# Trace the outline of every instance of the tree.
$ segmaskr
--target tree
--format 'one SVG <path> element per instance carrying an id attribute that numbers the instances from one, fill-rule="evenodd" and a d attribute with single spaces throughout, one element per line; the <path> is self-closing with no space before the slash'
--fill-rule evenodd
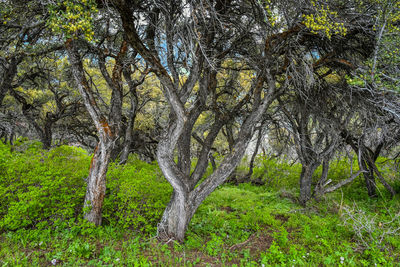
<path id="1" fill-rule="evenodd" d="M 38 1 L 2 1 L 0 4 L 0 32 L 1 36 L 0 41 L 0 107 L 1 107 L 5 96 L 9 93 L 13 94 L 15 88 L 20 87 L 22 83 L 28 80 L 32 80 L 39 74 L 35 69 L 35 63 L 31 66 L 27 64 L 52 52 L 59 50 L 62 46 L 51 39 L 50 32 L 46 27 L 45 22 L 45 15 L 42 11 L 44 6 Z M 14 135 L 14 128 L 16 127 L 11 126 L 6 130 L 13 132 L 11 135 Z"/>
<path id="2" fill-rule="evenodd" d="M 53 139 L 53 135 L 56 125 L 68 117 L 76 117 L 78 113 L 82 113 L 83 106 L 79 97 L 74 96 L 74 92 L 68 87 L 63 79 L 62 66 L 58 60 L 54 58 L 58 56 L 53 54 L 53 58 L 50 57 L 33 60 L 27 60 L 20 67 L 19 79 L 16 81 L 17 88 L 11 88 L 9 92 L 21 106 L 22 113 L 25 118 L 27 123 L 33 127 L 39 137 L 44 149 L 50 149 Z M 24 75 L 25 66 L 29 66 Z"/>
<path id="3" fill-rule="evenodd" d="M 384 150 L 389 151 L 398 144 L 400 118 L 398 66 L 399 56 L 398 41 L 400 10 L 400 4 L 395 1 L 366 1 L 357 7 L 365 12 L 372 12 L 368 29 L 374 37 L 373 50 L 370 57 L 364 61 L 362 67 L 353 71 L 353 77 L 349 79 L 349 83 L 356 99 L 353 104 L 355 113 L 350 124 L 337 123 L 337 117 L 333 116 L 344 142 L 350 146 L 358 156 L 359 167 L 363 172 L 368 195 L 372 197 L 376 196 L 376 189 L 375 174 L 392 196 L 396 193 L 380 173 L 375 163 L 378 157 Z"/>
<path id="4" fill-rule="evenodd" d="M 71 66 L 72 75 L 88 112 L 97 130 L 98 142 L 90 166 L 84 205 L 85 209 L 85 219 L 97 225 L 101 224 L 102 218 L 101 213 L 106 187 L 106 175 L 108 167 L 115 144 L 121 134 L 122 120 L 122 109 L 124 92 L 123 83 L 123 71 L 129 77 L 130 73 L 126 69 L 131 68 L 130 64 L 124 64 L 129 50 L 126 42 L 119 32 L 112 33 L 111 28 L 117 25 L 112 24 L 113 19 L 111 14 L 99 18 L 99 22 L 104 22 L 106 26 L 97 29 L 99 40 L 96 46 L 92 42 L 94 36 L 93 25 L 93 13 L 97 12 L 94 1 L 87 1 L 79 3 L 72 1 L 58 1 L 54 4 L 49 6 L 50 16 L 48 23 L 53 30 L 64 35 L 66 39 L 65 47 Z M 94 79 L 86 74 L 83 58 L 81 54 L 84 48 L 95 58 L 106 86 L 111 92 L 108 104 L 97 91 Z M 110 73 L 107 65 L 111 65 L 111 73 Z M 132 82 L 128 85 L 132 86 Z"/>
<path id="5" fill-rule="evenodd" d="M 250 1 L 237 3 L 232 1 L 213 1 L 184 3 L 179 1 L 157 2 L 121 1 L 112 1 L 121 16 L 122 25 L 130 45 L 151 65 L 163 86 L 163 92 L 171 108 L 170 121 L 166 133 L 158 145 L 157 159 L 164 175 L 174 188 L 174 193 L 159 226 L 159 234 L 161 238 L 172 238 L 182 241 L 189 221 L 200 203 L 234 170 L 241 158 L 258 122 L 269 106 L 282 91 L 290 89 L 287 83 L 291 80 L 305 78 L 294 68 L 301 57 L 311 56 L 309 52 L 317 43 L 321 50 L 332 50 L 331 37 L 339 36 L 335 39 L 342 41 L 347 29 L 343 24 L 335 11 L 331 11 L 324 3 L 306 2 L 304 10 L 297 9 L 298 4 L 288 0 L 283 3 Z M 230 131 L 227 135 L 232 148 L 212 174 L 202 181 L 204 171 L 208 164 L 209 153 L 220 130 L 238 117 L 242 117 L 236 136 Z M 195 168 L 191 173 L 191 152 L 190 148 L 193 126 L 203 112 L 210 112 L 214 118 L 208 134 L 200 143 L 204 144 Z M 238 90 L 237 82 L 221 84 L 219 77 L 225 71 L 235 69 L 242 73 L 250 69 L 250 86 L 243 90 Z M 332 64 L 346 64 L 346 62 L 327 53 L 325 59 Z M 347 40 L 356 40 L 360 29 L 355 26 Z M 222 97 L 231 96 L 232 105 L 220 105 Z M 179 73 L 184 69 L 188 78 L 184 81 L 179 80 Z M 352 50 L 342 46 L 340 53 L 347 53 Z M 234 64 L 228 68 L 225 64 L 231 59 Z M 243 92 L 237 96 L 234 92 Z M 198 83 L 198 90 L 193 89 Z M 176 154 L 177 162 L 173 161 Z M 306 79 L 312 76 L 307 74 Z"/>
<path id="6" fill-rule="evenodd" d="M 182 242 L 188 224 L 197 208 L 206 197 L 229 176 L 239 162 L 252 136 L 255 124 L 275 98 L 276 88 L 272 78 L 266 83 L 270 75 L 269 70 L 256 71 L 251 74 L 251 80 L 242 95 L 235 95 L 235 89 L 218 83 L 218 77 L 224 69 L 223 64 L 228 57 L 234 57 L 239 50 L 239 44 L 244 41 L 253 42 L 246 28 L 251 26 L 252 18 L 243 25 L 235 24 L 234 12 L 241 11 L 229 1 L 221 1 L 214 3 L 188 3 L 187 8 L 183 2 L 174 1 L 149 3 L 129 3 L 125 1 L 113 1 L 121 16 L 123 26 L 128 42 L 153 68 L 163 87 L 163 92 L 171 110 L 168 128 L 158 145 L 157 157 L 159 165 L 166 179 L 170 182 L 174 189 L 173 195 L 164 213 L 158 228 L 159 237 L 163 239 L 173 238 Z M 203 176 L 208 165 L 209 154 L 213 144 L 221 128 L 240 113 L 245 114 L 232 150 L 209 177 L 203 181 Z M 208 134 L 203 140 L 203 145 L 195 169 L 191 172 L 192 153 L 191 148 L 191 139 L 193 127 L 201 114 L 211 111 L 214 121 Z M 221 97 L 230 97 L 233 104 L 220 109 Z M 141 29 L 136 17 L 145 17 L 146 29 Z M 181 80 L 178 74 L 182 71 L 186 72 L 187 79 Z M 235 64 L 241 73 L 245 67 L 243 63 Z M 174 161 L 175 154 L 178 162 Z"/>
<path id="7" fill-rule="evenodd" d="M 329 124 L 324 124 L 311 114 L 311 109 L 305 101 L 296 97 L 295 102 L 288 101 L 286 98 L 283 104 L 281 100 L 280 106 L 287 121 L 286 127 L 292 135 L 294 142 L 298 159 L 302 165 L 302 169 L 300 177 L 300 194 L 299 201 L 304 207 L 312 194 L 312 180 L 314 173 L 319 166 L 323 163 L 323 169 L 320 180 L 320 183 L 324 183 L 328 174 L 329 162 L 333 156 L 338 143 L 338 138 L 329 126 Z M 291 104 L 292 106 L 288 111 L 288 106 L 290 107 Z"/>

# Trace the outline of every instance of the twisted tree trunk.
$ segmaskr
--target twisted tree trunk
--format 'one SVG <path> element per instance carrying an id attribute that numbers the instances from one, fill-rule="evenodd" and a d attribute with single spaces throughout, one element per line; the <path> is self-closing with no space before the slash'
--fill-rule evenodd
<path id="1" fill-rule="evenodd" d="M 99 140 L 92 159 L 87 180 L 87 186 L 84 204 L 84 215 L 85 219 L 99 226 L 102 220 L 102 207 L 104 199 L 106 187 L 106 175 L 114 144 L 118 137 L 121 121 L 122 98 L 121 79 L 121 64 L 122 57 L 126 52 L 126 44 L 122 44 L 120 51 L 117 57 L 112 79 L 105 68 L 104 59 L 100 58 L 99 62 L 102 73 L 112 91 L 110 112 L 108 121 L 105 116 L 100 110 L 96 102 L 95 96 L 86 78 L 82 62 L 74 40 L 70 38 L 66 43 L 66 47 L 71 65 L 72 69 L 72 73 L 79 91 L 82 96 L 85 105 L 96 127 Z"/>
<path id="2" fill-rule="evenodd" d="M 160 239 L 165 240 L 172 239 L 177 240 L 181 242 L 184 240 L 186 230 L 191 219 L 194 213 L 197 208 L 194 204 L 190 199 L 190 193 L 182 191 L 180 192 L 174 190 L 169 203 L 164 211 L 162 218 L 158 226 L 158 235 Z"/>
<path id="3" fill-rule="evenodd" d="M 84 203 L 84 207 L 85 213 L 84 218 L 90 222 L 94 223 L 96 225 L 101 225 L 102 219 L 102 207 L 104 200 L 106 189 L 106 175 L 108 167 L 110 160 L 111 149 L 109 149 L 111 145 L 109 142 L 107 143 L 100 141 L 94 152 L 89 171 L 89 175 L 87 179 L 87 185 L 85 198 Z"/>

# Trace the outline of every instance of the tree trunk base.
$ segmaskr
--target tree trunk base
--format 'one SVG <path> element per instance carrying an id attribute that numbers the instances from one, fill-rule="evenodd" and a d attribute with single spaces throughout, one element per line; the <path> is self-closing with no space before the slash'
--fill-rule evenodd
<path id="1" fill-rule="evenodd" d="M 172 195 L 171 200 L 165 210 L 160 223 L 158 224 L 157 231 L 157 236 L 159 240 L 167 242 L 168 241 L 173 240 L 177 241 L 181 243 L 184 241 L 185 233 L 187 229 L 189 223 L 196 209 L 191 203 L 188 199 L 188 193 L 185 197 L 182 193 L 178 193 L 174 191 Z"/>

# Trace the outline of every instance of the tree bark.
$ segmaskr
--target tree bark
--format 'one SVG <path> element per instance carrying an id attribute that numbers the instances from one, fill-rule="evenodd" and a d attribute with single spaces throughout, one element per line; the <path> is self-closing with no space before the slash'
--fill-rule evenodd
<path id="1" fill-rule="evenodd" d="M 116 136 L 114 131 L 118 131 L 118 119 L 119 111 L 112 116 L 115 120 L 110 127 L 109 124 L 97 105 L 95 97 L 91 88 L 86 78 L 81 58 L 73 40 L 69 39 L 66 43 L 66 47 L 72 68 L 72 73 L 79 91 L 82 96 L 85 105 L 96 127 L 99 139 L 99 142 L 95 150 L 90 167 L 84 204 L 84 218 L 96 225 L 100 225 L 102 218 L 102 208 L 106 187 L 106 175 L 114 142 L 117 136 Z M 114 103 L 113 98 L 111 101 L 114 109 L 118 109 L 118 105 L 123 103 L 118 99 Z"/>
<path id="2" fill-rule="evenodd" d="M 322 194 L 329 193 L 334 191 L 351 182 L 356 178 L 362 173 L 362 171 L 358 171 L 358 172 L 354 174 L 350 177 L 349 178 L 342 181 L 335 185 L 325 189 L 323 187 L 322 190 Z"/>
<path id="3" fill-rule="evenodd" d="M 0 105 L 1 107 L 4 98 L 9 90 L 12 89 L 12 83 L 14 79 L 17 74 L 18 68 L 17 70 L 18 65 L 22 62 L 22 57 L 19 57 L 13 56 L 8 64 L 8 65 L 1 78 L 0 91 Z"/>
<path id="4" fill-rule="evenodd" d="M 46 125 L 45 128 L 43 131 L 43 137 L 42 135 L 41 140 L 43 145 L 43 149 L 49 150 L 51 148 L 52 140 L 52 130 L 51 126 L 47 127 Z"/>
<path id="5" fill-rule="evenodd" d="M 310 163 L 308 164 L 303 164 L 302 167 L 302 171 L 300 177 L 300 192 L 299 201 L 301 205 L 305 207 L 308 200 L 310 200 L 311 196 L 312 181 L 312 177 L 316 169 L 319 165 L 318 163 Z"/>
<path id="6" fill-rule="evenodd" d="M 370 160 L 369 165 L 370 169 L 372 169 L 376 174 L 381 182 L 384 186 L 390 193 L 392 197 L 396 195 L 396 192 L 386 181 L 376 166 L 375 162 L 372 162 L 372 160 Z"/>
<path id="7" fill-rule="evenodd" d="M 358 165 L 360 170 L 362 170 L 367 190 L 369 197 L 376 197 L 376 187 L 373 169 L 369 166 L 368 162 L 368 155 L 365 153 L 371 153 L 363 144 L 363 139 L 358 139 L 358 140 L 345 130 L 344 128 L 340 134 L 347 144 L 351 146 L 354 152 L 358 154 Z M 376 158 L 380 151 L 381 147 L 379 145 L 375 154 L 369 156 L 371 158 Z"/>
<path id="8" fill-rule="evenodd" d="M 194 207 L 193 203 L 189 199 L 189 192 L 179 192 L 174 190 L 170 201 L 163 214 L 161 221 L 158 225 L 157 231 L 158 237 L 162 240 L 170 240 L 168 239 L 176 240 L 180 242 L 183 242 L 188 225 L 197 207 Z"/>
<path id="9" fill-rule="evenodd" d="M 373 169 L 369 168 L 364 155 L 362 154 L 360 159 L 359 162 L 359 167 L 360 169 L 365 171 L 363 174 L 365 182 L 366 188 L 367 188 L 368 196 L 372 198 L 377 196 L 376 193 L 376 186 L 374 174 Z"/>
<path id="10" fill-rule="evenodd" d="M 130 152 L 130 148 L 132 143 L 133 125 L 134 117 L 131 116 L 131 112 L 129 115 L 127 127 L 125 133 L 125 137 L 124 139 L 122 152 L 120 157 L 120 161 L 119 164 L 125 164 L 128 158 Z"/>
<path id="11" fill-rule="evenodd" d="M 321 176 L 315 189 L 314 195 L 316 195 L 317 200 L 319 196 L 323 195 L 324 191 L 324 187 L 327 181 L 328 174 L 329 170 L 329 164 L 330 166 L 329 160 L 324 160 L 322 164 L 322 171 Z"/>
<path id="12" fill-rule="evenodd" d="M 259 147 L 261 143 L 262 135 L 262 130 L 261 126 L 258 130 L 258 135 L 256 144 L 255 149 L 252 155 L 249 165 L 249 170 L 246 176 L 247 179 L 250 179 L 253 173 L 255 159 L 258 153 Z"/>
<path id="13" fill-rule="evenodd" d="M 105 144 L 101 140 L 95 150 L 91 163 L 89 173 L 87 180 L 87 185 L 85 198 L 84 203 L 84 207 L 85 213 L 84 218 L 90 222 L 94 223 L 96 225 L 101 225 L 102 219 L 102 207 L 104 200 L 106 189 L 106 175 L 110 159 L 111 150 L 110 148 L 111 144 Z"/>
<path id="14" fill-rule="evenodd" d="M 146 77 L 150 71 L 148 67 L 143 73 L 142 71 L 141 77 L 137 80 L 133 80 L 131 76 L 133 74 L 130 67 L 122 67 L 122 71 L 129 88 L 130 96 L 130 100 L 131 104 L 130 109 L 128 116 L 128 121 L 126 129 L 122 152 L 120 160 L 120 164 L 124 164 L 127 160 L 129 155 L 131 146 L 133 142 L 133 131 L 135 122 L 136 114 L 139 108 L 138 106 L 137 87 L 144 82 Z"/>
<path id="15" fill-rule="evenodd" d="M 48 113 L 46 116 L 44 124 L 43 130 L 39 132 L 41 136 L 40 136 L 42 144 L 43 144 L 43 148 L 47 150 L 51 148 L 52 142 L 52 131 L 53 123 L 58 119 L 53 119 L 51 118 L 51 114 Z"/>

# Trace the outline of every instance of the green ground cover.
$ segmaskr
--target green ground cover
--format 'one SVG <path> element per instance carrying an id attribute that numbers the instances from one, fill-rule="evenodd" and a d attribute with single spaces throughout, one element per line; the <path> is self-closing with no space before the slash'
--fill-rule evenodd
<path id="1" fill-rule="evenodd" d="M 399 212 L 400 208 L 399 196 L 392 198 L 379 186 L 380 197 L 373 199 L 368 198 L 361 177 L 345 188 L 324 197 L 318 202 L 313 199 L 306 209 L 297 204 L 299 165 L 292 165 L 283 160 L 259 159 L 253 176 L 267 181 L 262 187 L 246 183 L 237 185 L 227 184 L 221 186 L 204 201 L 190 223 L 185 242 L 181 244 L 175 242 L 159 243 L 156 237 L 156 228 L 172 190 L 161 174 L 156 163 L 147 164 L 132 156 L 125 166 L 114 164 L 110 165 L 102 227 L 95 227 L 82 220 L 82 206 L 85 190 L 85 182 L 91 157 L 82 149 L 64 146 L 45 151 L 40 149 L 40 144 L 33 142 L 21 142 L 11 147 L 0 143 L 0 266 L 249 266 L 398 266 L 400 262 Z M 350 163 L 342 158 L 332 163 L 329 178 L 335 181 L 349 177 Z M 399 171 L 382 158 L 379 165 L 386 178 L 398 191 L 400 187 Z M 237 172 L 247 170 L 244 164 Z"/>

